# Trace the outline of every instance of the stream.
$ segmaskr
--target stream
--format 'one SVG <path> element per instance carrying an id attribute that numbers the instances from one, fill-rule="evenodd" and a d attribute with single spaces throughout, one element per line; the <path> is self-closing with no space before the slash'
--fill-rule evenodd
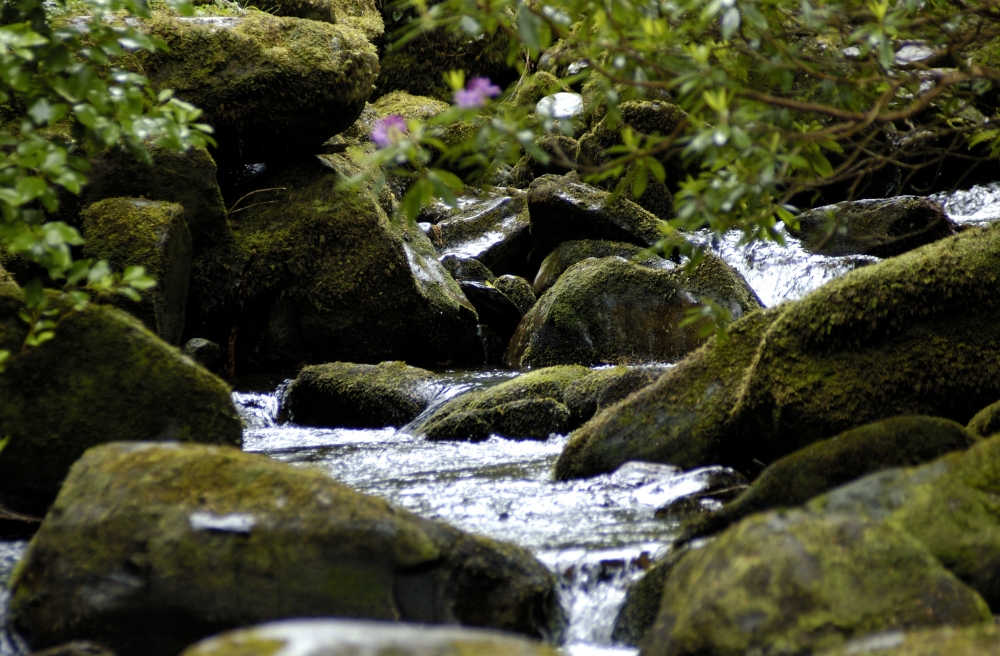
<path id="1" fill-rule="evenodd" d="M 654 518 L 654 511 L 670 501 L 704 489 L 713 467 L 686 473 L 667 465 L 630 463 L 613 473 L 579 481 L 552 482 L 550 471 L 569 436 L 553 435 L 544 441 L 515 441 L 492 438 L 482 443 L 432 442 L 416 437 L 421 420 L 447 399 L 471 390 L 498 384 L 515 376 L 517 371 L 485 369 L 438 372 L 436 401 L 407 428 L 374 430 L 305 428 L 276 422 L 284 384 L 269 392 L 234 391 L 233 399 L 245 423 L 244 448 L 297 466 L 318 468 L 351 487 L 386 499 L 421 516 L 444 520 L 462 529 L 526 547 L 558 575 L 561 599 L 569 620 L 563 650 L 570 656 L 632 656 L 637 650 L 611 645 L 612 627 L 629 583 L 637 579 L 673 538 L 677 523 Z M 863 256 L 830 257 L 808 254 L 794 238 L 786 236 L 787 248 L 770 242 L 743 246 L 737 237 L 727 237 L 712 245 L 715 252 L 742 273 L 766 306 L 799 297 L 854 268 L 875 262 L 878 258 Z M 1000 183 L 937 197 L 953 220 L 966 224 L 981 224 L 1000 219 Z M 6 592 L 2 585 L 26 547 L 27 541 L 0 541 L 0 627 L 6 626 Z M 0 656 L 16 656 L 27 651 L 16 635 L 0 628 Z"/>

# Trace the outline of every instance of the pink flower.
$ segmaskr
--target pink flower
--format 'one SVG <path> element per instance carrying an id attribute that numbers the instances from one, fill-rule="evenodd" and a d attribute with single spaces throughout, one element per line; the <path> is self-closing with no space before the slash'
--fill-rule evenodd
<path id="1" fill-rule="evenodd" d="M 455 104 L 460 108 L 475 108 L 482 107 L 486 102 L 488 98 L 494 97 L 500 94 L 501 90 L 498 86 L 492 84 L 488 78 L 482 77 L 475 77 L 470 80 L 464 89 L 459 90 L 454 93 Z"/>
<path id="2" fill-rule="evenodd" d="M 373 142 L 382 148 L 397 144 L 405 138 L 407 131 L 407 125 L 405 120 L 402 116 L 396 115 L 390 115 L 376 121 L 370 136 Z"/>

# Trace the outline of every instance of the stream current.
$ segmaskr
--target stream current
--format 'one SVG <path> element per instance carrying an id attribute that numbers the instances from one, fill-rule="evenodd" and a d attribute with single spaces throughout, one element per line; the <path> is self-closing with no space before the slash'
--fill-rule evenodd
<path id="1" fill-rule="evenodd" d="M 561 601 L 569 617 L 563 649 L 569 656 L 633 656 L 638 650 L 612 645 L 611 632 L 627 588 L 670 543 L 678 525 L 653 517 L 656 509 L 675 499 L 704 489 L 710 469 L 683 472 L 667 465 L 630 463 L 613 473 L 579 481 L 554 482 L 550 471 L 569 436 L 553 435 L 544 441 L 514 441 L 494 437 L 482 443 L 430 442 L 415 436 L 420 420 L 444 401 L 471 390 L 502 383 L 518 374 L 510 370 L 480 369 L 439 372 L 436 402 L 409 427 L 374 430 L 305 428 L 276 422 L 285 383 L 269 393 L 236 391 L 232 398 L 245 422 L 244 449 L 303 467 L 317 468 L 359 491 L 379 496 L 422 516 L 446 521 L 460 528 L 526 547 L 558 575 Z M 715 252 L 742 273 L 766 307 L 799 297 L 854 268 L 878 261 L 868 256 L 826 257 L 809 253 L 788 235 L 786 248 L 769 242 L 743 246 L 736 235 L 712 243 Z M 982 225 L 1000 219 L 1000 183 L 935 197 L 954 221 Z M 3 586 L 28 542 L 0 540 L 0 656 L 18 656 L 28 650 L 15 634 L 6 630 L 7 592 Z"/>

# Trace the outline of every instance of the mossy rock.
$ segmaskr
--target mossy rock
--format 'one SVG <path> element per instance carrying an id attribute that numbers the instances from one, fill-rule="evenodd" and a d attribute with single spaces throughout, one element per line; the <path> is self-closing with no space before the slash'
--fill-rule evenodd
<path id="1" fill-rule="evenodd" d="M 73 463 L 91 446 L 124 439 L 173 440 L 240 445 L 242 428 L 225 383 L 163 342 L 133 317 L 110 307 L 92 304 L 63 316 L 54 339 L 9 359 L 0 378 L 0 434 L 10 439 L 0 458 L 0 505 L 31 515 L 44 515 Z M 0 292 L 0 348 L 19 354 L 28 328 L 17 314 L 25 308 L 15 288 Z M 69 301 L 54 295 L 49 298 L 54 307 L 70 310 Z"/>
<path id="2" fill-rule="evenodd" d="M 484 352 L 476 333 L 477 315 L 455 281 L 439 263 L 433 245 L 416 226 L 388 218 L 378 198 L 367 189 L 348 191 L 337 188 L 342 176 L 324 160 L 313 159 L 279 171 L 261 181 L 262 186 L 286 188 L 272 203 L 259 205 L 234 215 L 234 246 L 219 248 L 220 275 L 236 271 L 237 283 L 231 287 L 204 281 L 199 303 L 210 316 L 192 327 L 202 336 L 224 344 L 235 338 L 236 367 L 243 372 L 290 369 L 304 362 L 348 362 L 371 363 L 398 359 L 420 366 L 481 364 Z"/>
<path id="3" fill-rule="evenodd" d="M 75 640 L 39 651 L 32 652 L 32 656 L 117 656 L 112 651 L 100 645 L 87 641 Z"/>
<path id="4" fill-rule="evenodd" d="M 685 529 L 685 539 L 707 535 L 718 531 L 750 514 L 775 508 L 797 506 L 824 492 L 869 473 L 893 467 L 918 465 L 935 459 L 949 452 L 969 448 L 979 439 L 953 421 L 938 418 L 914 416 L 892 418 L 850 430 L 836 437 L 815 443 L 769 465 L 742 495 L 716 512 L 696 521 Z"/>
<path id="5" fill-rule="evenodd" d="M 877 633 L 852 640 L 839 647 L 824 651 L 817 656 L 931 656 L 1000 656 L 1000 629 L 993 623 L 985 623 L 968 627 L 946 627 L 906 631 L 899 630 Z"/>
<path id="6" fill-rule="evenodd" d="M 417 96 L 401 91 L 395 91 L 379 98 L 373 103 L 368 103 L 356 122 L 350 127 L 331 139 L 328 145 L 368 145 L 373 151 L 376 147 L 370 137 L 376 122 L 391 115 L 400 116 L 408 121 L 416 119 L 426 121 L 448 109 L 451 105 L 440 100 L 424 96 Z M 446 143 L 450 133 L 446 131 L 445 138 Z"/>
<path id="7" fill-rule="evenodd" d="M 646 633 L 655 622 L 660 609 L 666 579 L 675 565 L 690 549 L 689 544 L 673 548 L 650 567 L 640 578 L 629 585 L 626 591 L 625 599 L 615 619 L 611 637 L 614 644 L 635 647 L 641 644 Z"/>
<path id="8" fill-rule="evenodd" d="M 379 67 L 376 50 L 364 33 L 346 24 L 333 24 L 254 11 L 237 16 L 178 17 L 163 11 L 154 11 L 151 18 L 142 20 L 142 31 L 165 42 L 170 51 L 151 54 L 139 50 L 122 57 L 119 66 L 143 71 L 155 89 L 173 88 L 177 96 L 204 110 L 202 120 L 214 127 L 217 159 L 227 162 L 265 162 L 314 153 L 323 142 L 353 124 L 372 92 Z"/>
<path id="9" fill-rule="evenodd" d="M 166 342 L 178 346 L 183 333 L 192 263 L 192 238 L 185 219 L 185 209 L 180 204 L 131 198 L 113 198 L 97 202 L 85 208 L 81 215 L 82 230 L 85 241 L 83 252 L 86 257 L 107 260 L 113 270 L 122 271 L 131 266 L 143 266 L 147 274 L 157 282 L 156 286 L 145 293 L 143 300 L 137 303 L 120 296 L 109 296 L 108 302 L 137 316 Z"/>
<path id="10" fill-rule="evenodd" d="M 564 432 L 572 428 L 572 413 L 564 401 L 567 392 L 574 382 L 592 375 L 591 370 L 581 366 L 563 366 L 543 369 L 525 374 L 490 388 L 469 392 L 447 402 L 432 414 L 417 430 L 431 440 L 458 440 L 483 441 L 492 434 L 515 439 L 544 439 L 554 432 Z"/>
<path id="11" fill-rule="evenodd" d="M 453 255 L 461 259 L 478 259 L 496 275 L 508 274 L 529 277 L 528 257 L 533 247 L 526 197 L 518 191 L 513 195 L 493 196 L 473 203 L 458 213 L 432 226 L 429 235 L 442 257 Z"/>
<path id="12" fill-rule="evenodd" d="M 91 160 L 91 169 L 87 175 L 88 181 L 80 196 L 64 199 L 75 211 L 101 200 L 112 198 L 129 197 L 178 203 L 184 207 L 185 219 L 190 230 L 196 254 L 229 237 L 230 233 L 226 209 L 217 180 L 217 166 L 209 153 L 205 148 L 194 147 L 182 153 L 155 146 L 147 146 L 152 158 L 151 165 L 140 161 L 123 148 L 112 148 Z"/>
<path id="13" fill-rule="evenodd" d="M 383 35 L 384 23 L 376 0 L 250 0 L 242 6 L 257 8 L 274 16 L 293 17 L 348 26 L 363 33 L 370 42 L 377 43 Z M 195 0 L 194 5 L 211 4 L 211 0 Z"/>
<path id="14" fill-rule="evenodd" d="M 869 475 L 833 490 L 809 502 L 805 509 L 815 514 L 848 513 L 885 522 L 903 529 L 924 545 L 943 565 L 981 594 L 995 612 L 1000 608 L 1000 472 L 1000 438 L 994 437 L 980 442 L 966 450 L 954 452 L 922 466 L 908 469 L 893 469 Z"/>
<path id="15" fill-rule="evenodd" d="M 528 312 L 537 300 L 530 283 L 522 277 L 506 274 L 497 278 L 493 284 L 498 289 L 506 296 L 507 296 L 518 309 L 522 315 Z"/>
<path id="16" fill-rule="evenodd" d="M 478 314 L 481 325 L 488 326 L 497 336 L 504 345 L 508 344 L 523 316 L 524 312 L 505 294 L 491 282 L 483 281 L 461 281 L 459 284 L 462 292 L 472 304 Z"/>
<path id="17" fill-rule="evenodd" d="M 647 249 L 630 243 L 595 240 L 574 240 L 561 243 L 545 257 L 534 279 L 533 289 L 536 295 L 540 296 L 553 286 L 566 269 L 585 259 L 618 256 L 648 268 L 669 270 L 675 268 L 676 264 L 654 254 Z"/>
<path id="18" fill-rule="evenodd" d="M 1000 431 L 1000 400 L 984 408 L 980 411 L 971 419 L 966 427 L 969 432 L 980 437 L 989 437 Z"/>
<path id="19" fill-rule="evenodd" d="M 379 428 L 387 426 L 401 426 L 411 421 L 428 406 L 436 391 L 433 386 L 433 374 L 426 370 L 408 366 L 401 362 L 384 362 L 377 365 L 360 365 L 351 363 L 337 362 L 305 367 L 288 387 L 283 403 L 283 412 L 287 412 L 289 420 L 301 425 L 332 427 Z"/>
<path id="20" fill-rule="evenodd" d="M 726 339 L 713 338 L 653 384 L 621 404 L 600 414 L 573 434 L 555 468 L 558 478 L 582 477 L 610 471 L 629 460 L 670 463 L 685 469 L 720 463 L 754 472 L 754 460 L 767 464 L 812 443 L 891 416 L 925 414 L 966 424 L 978 410 L 1000 397 L 1000 337 L 992 327 L 1000 317 L 1000 226 L 968 231 L 844 275 L 799 300 L 753 314 L 729 325 Z"/>
<path id="21" fill-rule="evenodd" d="M 292 651 L 300 656 L 356 656 L 360 653 L 373 656 L 557 656 L 552 646 L 499 632 L 455 627 L 436 627 L 412 624 L 338 620 L 292 620 L 271 623 L 230 632 L 202 641 L 182 652 L 182 656 L 274 656 Z"/>
<path id="22" fill-rule="evenodd" d="M 575 425 L 579 425 L 590 418 L 597 412 L 618 402 L 635 392 L 651 384 L 667 371 L 668 367 L 653 365 L 631 367 L 618 366 L 595 370 L 592 374 L 575 381 L 568 387 L 563 398 L 573 417 Z"/>
<path id="23" fill-rule="evenodd" d="M 703 298 L 727 307 L 735 318 L 760 308 L 760 303 L 741 275 L 715 256 L 709 256 L 692 272 L 655 270 L 615 257 L 584 260 L 570 267 L 542 297 L 520 323 L 508 349 L 506 360 L 513 367 L 636 362 L 674 362 L 704 343 L 700 324 L 683 324 L 687 312 L 696 308 Z"/>
<path id="24" fill-rule="evenodd" d="M 945 214 L 941 204 L 924 197 L 902 196 L 888 199 L 847 201 L 805 212 L 796 217 L 797 228 L 789 226 L 789 232 L 801 240 L 806 248 L 815 252 L 835 256 L 858 254 L 885 257 L 893 256 L 955 234 L 956 226 Z"/>
<path id="25" fill-rule="evenodd" d="M 91 639 L 113 649 L 119 656 L 176 654 L 196 640 L 229 629 L 277 619 L 312 617 L 348 617 L 483 626 L 543 637 L 561 621 L 552 574 L 525 550 L 465 533 L 443 523 L 427 520 L 337 483 L 319 471 L 298 468 L 234 448 L 143 443 L 118 443 L 91 449 L 74 466 L 56 502 L 11 577 L 11 622 L 34 649 L 72 639 Z"/>
<path id="26" fill-rule="evenodd" d="M 529 155 L 524 155 L 514 167 L 511 173 L 511 185 L 526 190 L 535 179 L 545 175 L 552 175 L 563 176 L 575 168 L 566 164 L 561 160 L 565 159 L 574 164 L 577 162 L 579 146 L 576 140 L 564 135 L 551 135 L 538 139 L 535 145 L 549 156 L 549 161 L 544 163 Z"/>
<path id="27" fill-rule="evenodd" d="M 454 279 L 460 283 L 465 282 L 483 282 L 495 285 L 497 281 L 497 277 L 484 265 L 474 258 L 463 259 L 453 255 L 450 255 L 439 258 L 443 267 L 451 274 Z"/>
<path id="28" fill-rule="evenodd" d="M 700 656 L 742 654 L 788 655 L 810 653 L 874 631 L 948 625 L 971 625 L 991 620 L 990 612 L 982 598 L 945 569 L 926 548 L 903 531 L 886 524 L 844 515 L 814 516 L 799 510 L 787 513 L 773 512 L 749 517 L 721 534 L 717 539 L 682 556 L 667 575 L 658 618 L 642 640 L 641 656 Z"/>

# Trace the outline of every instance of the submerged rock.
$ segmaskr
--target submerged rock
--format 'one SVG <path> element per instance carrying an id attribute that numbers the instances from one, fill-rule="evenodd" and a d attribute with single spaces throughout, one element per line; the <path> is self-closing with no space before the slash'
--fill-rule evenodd
<path id="1" fill-rule="evenodd" d="M 377 365 L 366 365 L 339 362 L 305 367 L 288 387 L 283 403 L 283 410 L 291 421 L 301 425 L 333 427 L 380 428 L 386 426 L 401 426 L 411 421 L 428 406 L 434 395 L 433 374 L 429 371 L 408 366 L 401 362 L 384 362 Z"/>
<path id="2" fill-rule="evenodd" d="M 477 655 L 502 656 L 556 656 L 556 651 L 551 646 L 531 641 L 515 635 L 476 629 L 379 622 L 331 620 L 327 619 L 276 622 L 230 632 L 201 642 L 182 652 L 182 656 L 275 656 L 280 653 L 293 653 L 299 656 L 356 656 L 361 653 L 370 656 L 468 656 Z"/>
<path id="3" fill-rule="evenodd" d="M 849 641 L 843 645 L 823 652 L 817 656 L 926 656 L 1000 656 L 1000 629 L 993 622 L 967 627 L 946 627 L 907 631 L 899 630 L 876 633 Z"/>
<path id="4" fill-rule="evenodd" d="M 87 207 L 81 214 L 82 230 L 85 241 L 83 252 L 85 257 L 107 260 L 112 269 L 120 272 L 131 266 L 144 266 L 147 275 L 156 281 L 156 286 L 144 293 L 143 300 L 137 303 L 122 296 L 109 296 L 106 301 L 137 316 L 166 342 L 179 345 L 184 327 L 193 255 L 191 234 L 186 223 L 184 207 L 176 203 L 129 198 L 114 198 L 101 201 Z"/>
<path id="5" fill-rule="evenodd" d="M 685 539 L 707 535 L 718 531 L 747 515 L 779 507 L 797 506 L 826 491 L 871 472 L 893 467 L 918 465 L 935 459 L 949 452 L 967 448 L 976 443 L 977 438 L 952 421 L 938 418 L 914 416 L 891 418 L 848 431 L 836 437 L 815 443 L 769 465 L 741 496 L 718 511 L 684 528 Z"/>
<path id="6" fill-rule="evenodd" d="M 991 621 L 990 612 L 982 598 L 943 568 L 930 552 L 903 531 L 886 524 L 843 515 L 817 517 L 797 510 L 785 514 L 777 512 L 751 516 L 721 534 L 716 540 L 684 554 L 667 574 L 657 620 L 643 638 L 641 656 L 717 655 L 750 653 L 800 655 L 836 645 L 847 639 L 877 631 L 925 626 L 968 625 Z"/>
<path id="7" fill-rule="evenodd" d="M 901 196 L 887 199 L 848 201 L 807 211 L 796 217 L 798 228 L 787 228 L 791 234 L 802 241 L 804 246 L 814 252 L 835 256 L 856 254 L 890 257 L 955 234 L 956 226 L 945 214 L 941 204 L 927 198 L 914 196 Z"/>
<path id="8" fill-rule="evenodd" d="M 620 257 L 639 265 L 654 269 L 670 270 L 677 267 L 674 263 L 649 252 L 648 249 L 627 243 L 595 240 L 575 240 L 561 243 L 545 257 L 534 279 L 533 290 L 539 296 L 552 287 L 566 270 L 578 262 L 589 258 Z"/>
<path id="9" fill-rule="evenodd" d="M 207 288 L 218 296 L 201 301 L 212 319 L 204 322 L 209 328 L 199 333 L 222 343 L 235 343 L 237 366 L 243 370 L 278 370 L 292 368 L 304 362 L 378 362 L 395 359 L 418 365 L 469 365 L 483 362 L 483 347 L 477 335 L 477 315 L 455 281 L 439 263 L 434 248 L 422 231 L 411 225 L 389 219 L 375 194 L 365 189 L 346 191 L 338 189 L 340 175 L 318 159 L 276 173 L 260 184 L 287 188 L 275 202 L 254 207 L 234 216 L 235 244 L 231 252 L 221 247 L 219 257 L 239 276 L 235 299 L 224 287 Z"/>
<path id="10" fill-rule="evenodd" d="M 541 298 L 520 323 L 508 349 L 506 360 L 513 367 L 660 361 L 669 362 L 678 360 L 705 341 L 700 323 L 683 325 L 687 313 L 706 299 L 726 307 L 735 318 L 760 308 L 760 303 L 741 275 L 716 256 L 709 256 L 692 272 L 658 270 L 640 266 L 619 257 L 584 260 L 569 268 Z"/>
<path id="11" fill-rule="evenodd" d="M 49 302 L 64 313 L 55 338 L 8 360 L 0 377 L 0 434 L 10 438 L 0 458 L 0 505 L 28 514 L 42 515 L 55 497 L 70 467 L 89 447 L 108 442 L 129 439 L 192 441 L 240 446 L 242 428 L 225 383 L 156 337 L 136 319 L 116 309 L 92 304 L 71 313 L 69 300 L 52 295 Z M 0 348 L 20 353 L 28 327 L 17 314 L 25 309 L 15 288 L 0 289 Z"/>
<path id="12" fill-rule="evenodd" d="M 564 432 L 572 428 L 573 414 L 565 402 L 566 393 L 573 383 L 593 374 L 590 369 L 578 366 L 562 366 L 533 371 L 490 388 L 469 392 L 447 402 L 432 414 L 418 430 L 429 439 L 483 441 L 493 434 L 516 439 L 544 439 L 554 432 Z"/>
<path id="13" fill-rule="evenodd" d="M 365 34 L 347 25 L 271 15 L 257 11 L 235 16 L 178 17 L 166 11 L 154 11 L 151 18 L 142 20 L 142 31 L 164 41 L 170 50 L 153 54 L 138 49 L 121 58 L 122 67 L 142 70 L 156 89 L 172 88 L 178 96 L 203 110 L 202 120 L 213 126 L 217 157 L 230 162 L 254 163 L 314 153 L 323 142 L 351 125 L 363 110 L 379 71 L 377 52 Z"/>
<path id="14" fill-rule="evenodd" d="M 1000 335 L 992 328 L 1000 317 L 1000 227 L 973 230 L 851 272 L 798 300 L 750 315 L 729 325 L 726 340 L 716 339 L 683 360 L 651 386 L 599 415 L 573 434 L 555 468 L 558 478 L 573 478 L 611 471 L 627 460 L 665 462 L 687 469 L 715 462 L 752 471 L 754 459 L 766 464 L 819 440 L 886 417 L 924 413 L 966 424 L 979 409 L 1000 397 Z"/>
<path id="15" fill-rule="evenodd" d="M 491 627 L 542 637 L 557 629 L 561 615 L 556 601 L 554 576 L 525 550 L 460 531 L 444 523 L 424 519 L 342 485 L 322 474 L 230 448 L 121 442 L 90 450 L 73 468 L 52 509 L 11 578 L 11 621 L 32 647 L 41 648 L 72 638 L 93 640 L 111 648 L 120 656 L 171 656 L 197 640 L 223 630 L 276 619 L 310 617 L 350 617 Z"/>

